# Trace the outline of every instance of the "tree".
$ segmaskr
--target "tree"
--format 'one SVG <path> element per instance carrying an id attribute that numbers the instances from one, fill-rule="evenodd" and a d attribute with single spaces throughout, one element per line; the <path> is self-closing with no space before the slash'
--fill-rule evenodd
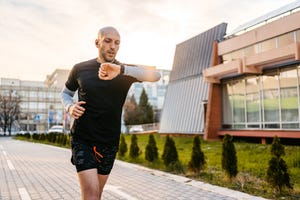
<path id="1" fill-rule="evenodd" d="M 135 99 L 134 95 L 132 95 L 128 101 L 127 99 L 124 105 L 124 121 L 126 126 L 128 125 L 132 125 L 139 124 L 141 120 L 140 117 L 140 111 L 139 107 L 136 102 Z"/>
<path id="2" fill-rule="evenodd" d="M 237 159 L 235 147 L 233 141 L 233 137 L 230 135 L 226 134 L 223 139 L 222 150 L 222 169 L 226 170 L 225 171 L 225 173 L 229 179 L 230 179 L 236 176 L 238 172 L 237 165 Z"/>
<path id="3" fill-rule="evenodd" d="M 200 170 L 204 169 L 205 163 L 206 163 L 205 159 L 204 154 L 201 149 L 200 142 L 200 138 L 199 136 L 195 136 L 193 142 L 192 152 L 191 159 L 188 164 L 188 169 L 193 172 L 198 174 L 199 172 L 200 174 Z"/>
<path id="4" fill-rule="evenodd" d="M 118 151 L 119 156 L 123 157 L 128 150 L 124 135 L 122 133 L 121 135 L 119 147 L 119 153 Z"/>
<path id="5" fill-rule="evenodd" d="M 149 161 L 150 162 L 152 162 L 158 158 L 158 148 L 157 148 L 155 139 L 152 133 L 151 135 L 150 133 L 148 143 L 146 147 L 145 154 L 145 159 Z"/>
<path id="6" fill-rule="evenodd" d="M 166 138 L 165 145 L 164 143 L 164 148 L 162 156 L 162 160 L 163 160 L 166 167 L 167 167 L 172 163 L 178 162 L 178 155 L 176 147 L 174 142 L 172 138 L 167 135 Z"/>
<path id="7" fill-rule="evenodd" d="M 140 117 L 142 121 L 141 122 L 142 124 L 153 123 L 154 119 L 153 118 L 153 109 L 151 105 L 150 105 L 148 101 L 148 97 L 144 88 L 143 89 L 140 97 L 139 106 L 141 117 Z"/>
<path id="8" fill-rule="evenodd" d="M 271 153 L 272 157 L 269 163 L 266 180 L 269 183 L 280 193 L 282 192 L 282 188 L 285 186 L 291 189 L 292 189 L 292 186 L 290 182 L 290 177 L 288 172 L 288 168 L 286 163 L 281 157 L 285 155 L 285 151 L 284 146 L 280 143 L 280 139 L 276 136 L 275 136 L 272 143 L 271 148 Z"/>
<path id="9" fill-rule="evenodd" d="M 19 120 L 20 109 L 20 105 L 21 99 L 13 90 L 8 90 L 10 91 L 5 91 L 1 94 L 0 95 L 0 118 L 1 122 L 0 125 L 1 125 L 4 132 L 5 134 L 7 130 L 8 131 L 10 136 L 11 134 L 11 129 L 14 122 Z"/>
<path id="10" fill-rule="evenodd" d="M 130 157 L 134 159 L 138 157 L 140 153 L 139 147 L 137 141 L 137 137 L 134 133 L 131 138 L 130 153 Z"/>

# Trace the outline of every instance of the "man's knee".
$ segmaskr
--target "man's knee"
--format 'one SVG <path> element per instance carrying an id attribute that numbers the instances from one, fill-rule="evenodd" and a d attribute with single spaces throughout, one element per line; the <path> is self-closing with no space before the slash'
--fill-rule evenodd
<path id="1" fill-rule="evenodd" d="M 87 188 L 83 189 L 83 199 L 86 200 L 99 200 L 101 196 L 102 192 L 100 189 L 101 188 L 89 187 L 91 188 Z"/>

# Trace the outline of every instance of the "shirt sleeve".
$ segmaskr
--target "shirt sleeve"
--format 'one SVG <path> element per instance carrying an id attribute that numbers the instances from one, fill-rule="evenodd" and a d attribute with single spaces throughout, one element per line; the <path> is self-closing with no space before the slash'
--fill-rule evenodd
<path id="1" fill-rule="evenodd" d="M 136 67 L 125 65 L 124 75 L 130 76 L 135 78 L 140 82 L 146 81 L 150 82 L 154 82 L 158 81 L 161 77 L 160 73 L 157 70 L 153 69 L 148 69 L 141 67 L 136 66 Z"/>
<path id="2" fill-rule="evenodd" d="M 79 87 L 77 79 L 78 76 L 77 71 L 77 65 L 75 65 L 70 72 L 67 80 L 65 84 L 65 85 L 67 88 L 68 89 L 72 91 L 76 91 L 78 88 Z"/>

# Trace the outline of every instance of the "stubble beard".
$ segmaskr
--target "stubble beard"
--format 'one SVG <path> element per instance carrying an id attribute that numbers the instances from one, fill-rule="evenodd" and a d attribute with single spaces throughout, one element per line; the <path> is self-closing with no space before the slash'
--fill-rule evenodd
<path id="1" fill-rule="evenodd" d="M 115 60 L 115 56 L 113 57 L 112 58 L 107 56 L 105 52 L 104 51 L 101 55 L 104 61 L 107 62 L 113 62 Z"/>

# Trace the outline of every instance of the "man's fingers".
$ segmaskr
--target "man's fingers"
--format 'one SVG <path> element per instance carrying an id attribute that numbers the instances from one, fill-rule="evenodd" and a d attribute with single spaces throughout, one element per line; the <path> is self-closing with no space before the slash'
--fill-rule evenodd
<path id="1" fill-rule="evenodd" d="M 81 101 L 77 102 L 77 104 L 82 105 L 82 104 L 86 104 L 86 102 L 84 101 Z"/>
<path id="2" fill-rule="evenodd" d="M 72 113 L 71 113 L 74 118 L 77 119 L 83 115 L 85 111 L 85 108 L 80 105 L 85 104 L 87 103 L 84 101 L 80 101 L 75 104 L 74 105 L 72 109 Z"/>

